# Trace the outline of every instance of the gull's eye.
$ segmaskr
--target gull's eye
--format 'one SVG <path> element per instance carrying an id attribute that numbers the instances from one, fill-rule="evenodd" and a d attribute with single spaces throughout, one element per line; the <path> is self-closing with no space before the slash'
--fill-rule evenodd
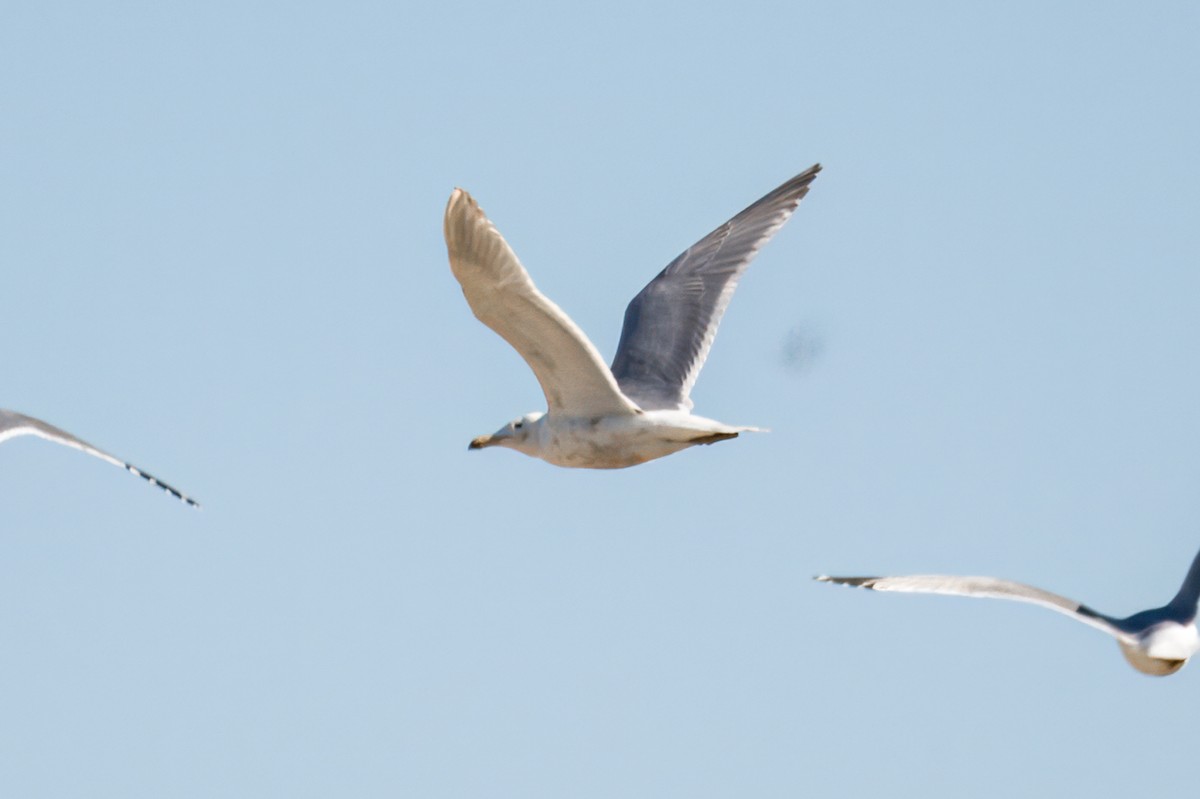
<path id="1" fill-rule="evenodd" d="M 521 429 L 523 425 L 523 421 L 519 421 L 515 423 L 514 428 L 517 429 Z"/>

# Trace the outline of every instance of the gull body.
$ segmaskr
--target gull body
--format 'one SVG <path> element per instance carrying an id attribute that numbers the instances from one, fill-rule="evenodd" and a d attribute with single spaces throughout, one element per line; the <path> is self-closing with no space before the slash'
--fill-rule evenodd
<path id="1" fill-rule="evenodd" d="M 791 216 L 821 168 L 816 165 L 761 198 L 679 255 L 634 298 L 627 307 L 620 342 L 611 368 L 604 363 L 592 342 L 560 308 L 540 293 L 506 242 L 470 195 L 456 188 L 447 205 L 444 227 L 451 268 L 475 316 L 511 344 L 531 368 L 545 393 L 548 409 L 514 419 L 492 434 L 474 438 L 469 449 L 503 446 L 566 468 L 625 468 L 668 455 L 687 447 L 727 440 L 760 428 L 730 425 L 692 414 L 690 394 L 739 279 L 760 248 Z"/>
<path id="2" fill-rule="evenodd" d="M 691 446 L 735 438 L 741 432 L 758 430 L 751 427 L 736 427 L 678 410 L 652 410 L 630 415 L 604 415 L 592 417 L 561 416 L 542 413 L 529 414 L 511 422 L 493 434 L 476 438 L 470 444 L 471 450 L 491 446 L 504 446 L 561 467 L 588 468 L 625 468 L 668 455 Z"/>
<path id="3" fill-rule="evenodd" d="M 0 409 L 0 444 L 17 436 L 30 435 L 38 437 L 79 450 L 120 467 L 158 487 L 189 505 L 199 508 L 199 503 L 179 491 L 142 470 L 94 446 L 63 430 L 38 419 L 9 410 Z"/>
<path id="4" fill-rule="evenodd" d="M 1165 676 L 1180 670 L 1200 648 L 1200 634 L 1196 628 L 1197 604 L 1200 599 L 1200 553 L 1197 553 L 1176 596 L 1166 605 L 1121 618 L 1107 616 L 1073 600 L 1025 584 L 996 578 L 935 575 L 918 575 L 894 577 L 841 577 L 819 576 L 816 580 L 882 591 L 928 593 L 1004 599 L 1032 603 L 1069 616 L 1102 631 L 1115 638 L 1123 655 L 1136 670 L 1154 676 Z"/>

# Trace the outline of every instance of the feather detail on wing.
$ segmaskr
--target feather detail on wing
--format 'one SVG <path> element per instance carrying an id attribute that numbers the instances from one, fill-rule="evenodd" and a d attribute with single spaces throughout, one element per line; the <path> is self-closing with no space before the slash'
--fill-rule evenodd
<path id="1" fill-rule="evenodd" d="M 456 188 L 446 207 L 444 227 L 451 268 L 475 316 L 509 343 L 519 353 L 533 371 L 543 391 L 551 413 L 582 417 L 639 413 L 638 407 L 622 394 L 615 379 L 588 338 L 562 310 L 539 291 L 505 240 L 468 193 Z"/>
<path id="2" fill-rule="evenodd" d="M 759 250 L 791 216 L 821 168 L 819 163 L 773 190 L 683 252 L 662 271 L 629 303 L 612 371 L 625 395 L 647 410 L 665 408 L 691 410 L 690 392 L 709 352 L 722 317 L 732 297 L 740 277 Z"/>

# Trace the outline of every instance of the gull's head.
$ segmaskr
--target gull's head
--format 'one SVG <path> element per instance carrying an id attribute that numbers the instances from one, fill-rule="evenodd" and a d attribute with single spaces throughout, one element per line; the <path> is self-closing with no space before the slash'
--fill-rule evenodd
<path id="1" fill-rule="evenodd" d="M 472 440 L 469 445 L 469 450 L 475 450 L 493 446 L 503 446 L 530 454 L 538 445 L 538 439 L 537 432 L 540 427 L 540 423 L 545 414 L 541 412 L 527 414 L 511 421 L 492 434 L 480 436 Z"/>

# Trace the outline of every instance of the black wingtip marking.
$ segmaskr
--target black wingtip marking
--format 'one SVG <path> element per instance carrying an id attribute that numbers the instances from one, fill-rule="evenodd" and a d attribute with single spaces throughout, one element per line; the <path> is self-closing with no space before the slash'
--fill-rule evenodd
<path id="1" fill-rule="evenodd" d="M 818 581 L 842 585 L 849 587 L 855 587 L 867 589 L 873 589 L 875 582 L 882 578 L 876 576 L 864 577 L 841 577 L 825 575 L 821 575 L 813 578 Z"/>
<path id="2" fill-rule="evenodd" d="M 739 433 L 735 432 L 729 433 L 718 433 L 720 432 L 700 436 L 690 440 L 689 443 L 693 445 L 709 445 L 723 441 L 733 439 L 738 437 Z"/>
<path id="3" fill-rule="evenodd" d="M 798 188 L 803 188 L 803 192 L 797 198 L 797 204 L 807 192 L 810 185 L 822 170 L 822 165 L 819 162 L 793 178 L 784 184 L 787 189 L 794 190 Z"/>
<path id="4" fill-rule="evenodd" d="M 172 486 L 163 482 L 151 475 L 129 464 L 124 464 L 125 468 L 131 473 L 147 481 L 151 484 L 161 489 L 180 500 L 186 504 L 197 509 L 201 508 L 201 504 L 187 496 Z"/>

